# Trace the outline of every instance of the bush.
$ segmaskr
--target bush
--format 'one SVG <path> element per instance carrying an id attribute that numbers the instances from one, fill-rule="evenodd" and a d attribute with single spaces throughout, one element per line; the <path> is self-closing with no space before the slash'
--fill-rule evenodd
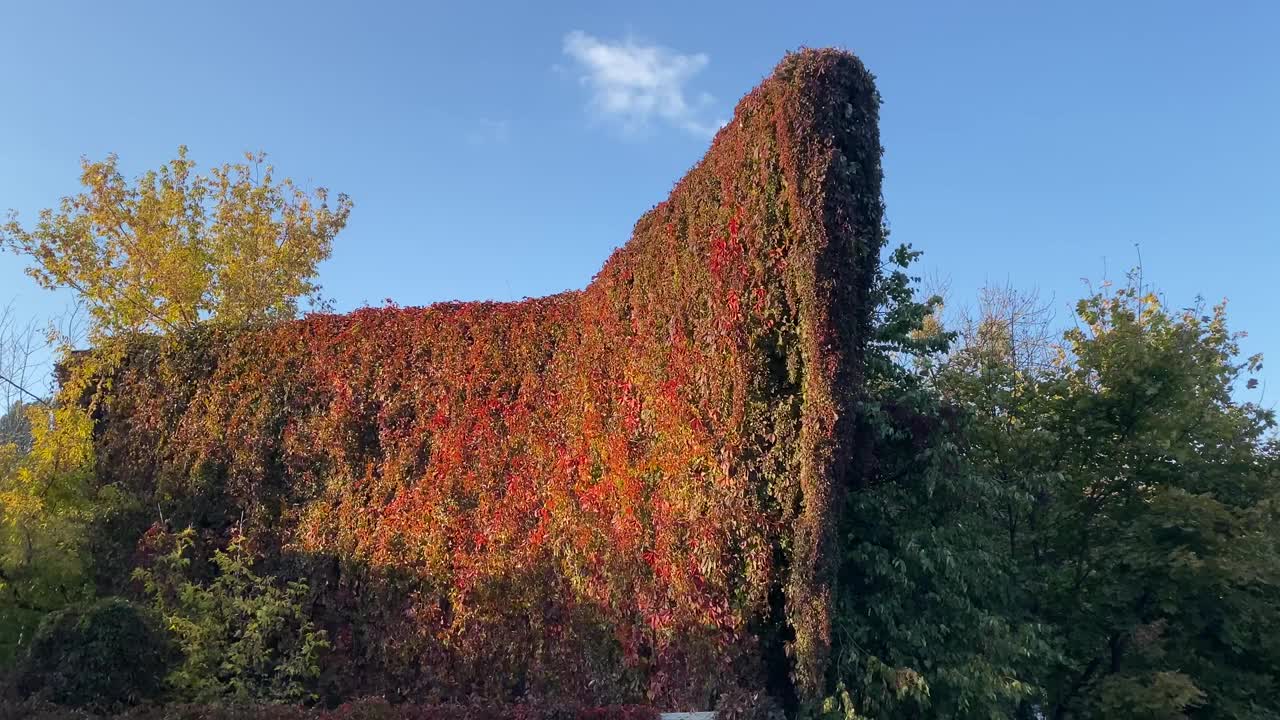
<path id="1" fill-rule="evenodd" d="M 134 576 L 154 600 L 156 610 L 173 632 L 184 659 L 167 681 L 179 698 L 201 702 L 264 702 L 293 703 L 315 701 L 314 685 L 319 675 L 319 653 L 329 646 L 323 630 L 316 629 L 302 607 L 309 592 L 305 583 L 283 581 L 254 572 L 251 555 L 240 536 L 235 537 L 226 549 L 213 552 L 212 563 L 218 574 L 208 584 L 191 580 L 189 552 L 194 542 L 195 532 L 190 529 L 175 534 L 157 533 L 149 537 L 150 548 L 164 551 L 148 567 L 136 569 Z"/>
<path id="2" fill-rule="evenodd" d="M 18 689 L 24 696 L 37 698 L 68 706 L 112 710 L 160 696 L 167 670 L 176 657 L 169 639 L 146 611 L 120 598 L 107 598 L 90 603 L 69 607 L 46 616 L 41 622 L 33 638 L 28 654 L 19 671 Z"/>

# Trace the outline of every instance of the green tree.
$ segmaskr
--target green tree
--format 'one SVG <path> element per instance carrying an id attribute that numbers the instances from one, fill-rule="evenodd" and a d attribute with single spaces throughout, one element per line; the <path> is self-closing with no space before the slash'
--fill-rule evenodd
<path id="1" fill-rule="evenodd" d="M 12 404 L 4 414 L 0 416 L 0 447 L 10 446 L 15 457 L 22 457 L 31 450 L 34 440 L 29 414 L 32 406 L 27 403 L 17 401 Z"/>
<path id="2" fill-rule="evenodd" d="M 1280 563 L 1275 524 L 1280 474 L 1271 413 L 1235 399 L 1233 391 L 1261 359 L 1240 359 L 1237 337 L 1228 331 L 1224 306 L 1171 312 L 1153 295 L 1131 286 L 1086 297 L 1077 307 L 1077 322 L 1056 352 L 1027 353 L 1025 328 L 998 313 L 985 316 L 939 378 L 949 398 L 966 408 L 975 421 L 971 431 L 972 461 L 1005 490 L 999 521 L 1027 613 L 1045 628 L 1053 648 L 1041 678 L 1040 710 L 1048 717 L 1235 718 L 1274 716 L 1279 710 Z"/>
<path id="3" fill-rule="evenodd" d="M 1001 502 L 1001 488 L 967 462 L 965 442 L 969 419 L 943 403 L 933 379 L 954 336 L 939 325 L 940 297 L 917 301 L 907 269 L 919 254 L 904 246 L 891 255 L 877 282 L 876 334 L 868 351 L 866 392 L 858 433 L 869 442 L 860 481 L 847 498 L 842 530 L 843 550 L 833 625 L 839 693 L 827 709 L 847 717 L 1005 718 L 1037 689 L 1028 679 L 1034 659 L 1045 652 L 1035 626 L 1022 618 L 1010 587 L 1012 567 L 1000 544 L 994 507 Z"/>

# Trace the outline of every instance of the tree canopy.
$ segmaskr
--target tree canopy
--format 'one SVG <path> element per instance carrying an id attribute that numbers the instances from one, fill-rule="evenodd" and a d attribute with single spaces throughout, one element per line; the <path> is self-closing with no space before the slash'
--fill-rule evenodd
<path id="1" fill-rule="evenodd" d="M 115 154 L 100 161 L 82 160 L 81 192 L 63 199 L 58 207 L 43 210 L 34 226 L 24 226 L 14 212 L 0 230 L 0 244 L 30 259 L 29 274 L 45 288 L 68 288 L 84 299 L 98 336 L 141 331 L 164 332 L 189 329 L 206 320 L 242 325 L 294 317 L 302 299 L 317 297 L 317 265 L 329 256 L 333 239 L 345 226 L 351 207 L 350 198 L 339 193 L 331 206 L 327 189 L 304 190 L 289 179 L 278 180 L 264 153 L 246 154 L 244 162 L 223 164 L 201 175 L 183 146 L 174 159 L 130 182 L 120 171 Z"/>

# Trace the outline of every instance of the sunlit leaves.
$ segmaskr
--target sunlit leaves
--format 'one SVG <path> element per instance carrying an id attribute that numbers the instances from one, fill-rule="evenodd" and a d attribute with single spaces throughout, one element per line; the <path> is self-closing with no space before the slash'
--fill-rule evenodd
<path id="1" fill-rule="evenodd" d="M 217 575 L 205 584 L 193 579 L 190 559 L 194 533 L 191 528 L 174 534 L 155 527 L 147 536 L 143 547 L 155 556 L 150 563 L 135 570 L 133 579 L 141 584 L 182 652 L 182 662 L 169 674 L 168 684 L 181 698 L 201 702 L 262 702 L 295 703 L 314 700 L 320 654 L 330 646 L 323 631 L 316 628 L 305 610 L 310 593 L 304 582 L 286 582 L 256 573 L 252 565 L 252 556 L 243 538 L 236 535 L 226 549 L 216 549 L 211 559 Z"/>
<path id="2" fill-rule="evenodd" d="M 89 591 L 84 581 L 84 528 L 96 512 L 91 477 L 92 449 L 89 435 L 92 424 L 86 412 L 76 408 L 51 409 L 40 405 L 27 408 L 34 439 L 32 451 L 20 455 L 14 445 L 0 445 L 0 627 L 0 662 L 9 662 L 17 650 L 30 640 L 30 634 L 41 615 L 84 597 Z"/>
<path id="3" fill-rule="evenodd" d="M 708 707 L 719 691 L 768 676 L 779 687 L 795 681 L 810 700 L 822 682 L 828 645 L 831 517 L 855 443 L 839 429 L 852 418 L 869 309 L 865 304 L 882 235 L 875 94 L 869 74 L 848 54 L 817 50 L 793 56 L 741 106 L 744 121 L 730 124 L 704 161 L 652 212 L 585 290 L 515 303 L 445 303 L 426 308 L 387 307 L 234 331 L 226 326 L 139 342 L 109 376 L 97 446 L 108 478 L 130 487 L 172 521 L 206 525 L 214 538 L 233 523 L 262 548 L 326 559 L 316 583 L 333 605 L 332 652 L 361 669 L 382 662 L 383 676 L 341 680 L 381 688 L 392 682 L 446 694 L 584 691 L 612 701 L 646 698 L 689 707 Z M 253 228 L 244 217 L 209 212 L 198 224 L 212 249 L 244 241 L 220 233 L 221 222 Z M 233 281 L 192 274 L 194 288 L 216 287 L 214 306 L 233 308 Z M 233 209 L 259 207 L 253 196 L 231 193 Z"/>
<path id="4" fill-rule="evenodd" d="M 352 204 L 345 195 L 338 195 L 331 206 L 326 189 L 304 190 L 288 179 L 278 180 L 263 154 L 248 154 L 245 162 L 217 166 L 202 176 L 181 146 L 175 159 L 129 182 L 120 171 L 114 154 L 101 161 L 82 160 L 81 193 L 63 199 L 58 208 L 43 210 L 34 226 L 23 226 L 15 213 L 0 229 L 0 244 L 30 260 L 29 274 L 46 288 L 70 288 L 86 301 L 98 337 L 134 331 L 168 331 L 188 329 L 207 319 L 232 324 L 255 323 L 294 316 L 299 300 L 316 294 L 316 266 L 329 255 L 333 237 L 344 227 Z"/>

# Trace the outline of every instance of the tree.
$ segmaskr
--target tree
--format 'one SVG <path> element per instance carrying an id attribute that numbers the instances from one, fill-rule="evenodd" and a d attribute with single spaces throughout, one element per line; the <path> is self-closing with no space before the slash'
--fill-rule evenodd
<path id="1" fill-rule="evenodd" d="M 158 698 L 164 689 L 163 683 L 166 672 L 176 659 L 171 640 L 147 610 L 119 598 L 108 598 L 69 607 L 49 614 L 42 620 L 19 670 L 17 684 L 21 693 L 65 705 L 85 707 L 109 713 L 139 702 Z"/>
<path id="2" fill-rule="evenodd" d="M 965 443 L 971 420 L 945 405 L 933 379 L 955 336 L 939 325 L 940 297 L 917 301 L 906 270 L 919 254 L 904 246 L 892 254 L 876 280 L 876 333 L 868 351 L 867 388 L 857 432 L 871 444 L 864 452 L 866 466 L 842 513 L 842 561 L 834 617 L 836 669 L 841 691 L 828 708 L 847 718 L 939 717 L 960 718 L 1008 717 L 1021 701 L 1036 694 L 1034 662 L 1045 651 L 1036 627 L 1022 616 L 1010 587 L 1013 572 L 1001 545 L 995 509 L 1002 501 L 1002 488 L 967 460 Z"/>
<path id="3" fill-rule="evenodd" d="M 317 265 L 329 255 L 333 238 L 345 225 L 352 204 L 348 197 L 340 194 L 331 208 L 325 188 L 305 192 L 288 179 L 277 181 L 263 154 L 246 154 L 246 162 L 215 167 L 206 175 L 197 174 L 184 146 L 175 159 L 129 183 L 120 172 L 115 154 L 97 162 L 82 160 L 82 193 L 64 198 L 58 208 L 43 210 L 31 229 L 20 224 L 16 213 L 0 228 L 0 244 L 32 261 L 28 273 L 45 288 L 69 288 L 85 300 L 93 324 L 94 340 L 123 333 L 185 330 L 207 320 L 236 324 L 267 322 L 295 315 L 299 300 L 317 294 Z"/>
<path id="4" fill-rule="evenodd" d="M 91 422 L 87 413 L 76 407 L 48 408 L 40 405 L 27 408 L 33 437 L 32 450 L 20 455 L 15 445 L 0 446 L 0 667 L 10 664 L 30 641 L 41 616 L 92 596 L 85 579 L 84 530 L 94 513 L 109 505 L 110 494 L 100 496 L 92 487 Z"/>
<path id="5" fill-rule="evenodd" d="M 15 310 L 14 304 L 0 308 L 0 446 L 14 445 L 20 455 L 30 450 L 31 434 L 27 421 L 25 408 L 31 403 L 42 403 L 43 399 L 35 387 L 34 379 L 39 365 L 37 357 L 42 347 L 34 320 L 22 321 Z"/>
<path id="6" fill-rule="evenodd" d="M 1048 363 L 1028 362 L 1027 347 L 1014 339 L 1040 336 L 996 313 L 983 317 L 984 328 L 953 356 L 940 380 L 947 396 L 974 417 L 970 446 L 973 462 L 1006 490 L 999 521 L 1026 613 L 1045 628 L 1052 647 L 1038 682 L 1043 692 L 1038 705 L 1047 717 L 1242 718 L 1275 713 L 1280 706 L 1280 647 L 1274 639 L 1280 627 L 1280 549 L 1275 524 L 1280 476 L 1271 412 L 1236 400 L 1232 390 L 1260 364 L 1260 358 L 1239 359 L 1238 337 L 1228 331 L 1224 306 L 1169 312 L 1155 295 L 1135 285 L 1096 293 L 1077 304 L 1076 322 Z M 1033 326 L 1040 320 L 1034 313 L 1020 317 Z M 1027 307 L 1003 301 L 998 307 Z"/>
<path id="7" fill-rule="evenodd" d="M 11 447 L 16 457 L 20 457 L 30 452 L 33 441 L 32 429 L 28 411 L 33 407 L 27 403 L 16 400 L 0 418 L 0 446 L 7 446 Z"/>
<path id="8" fill-rule="evenodd" d="M 89 570 L 92 548 L 119 544 L 101 535 L 136 520 L 138 504 L 119 488 L 100 484 L 94 474 L 93 420 L 84 398 L 93 403 L 91 379 L 125 349 L 118 341 L 138 332 L 186 332 L 206 322 L 249 325 L 293 317 L 301 300 L 316 293 L 316 265 L 329 255 L 332 239 L 344 226 L 352 203 L 342 194 L 331 208 L 324 188 L 306 193 L 288 179 L 277 181 L 263 154 L 245 156 L 248 162 L 218 166 L 205 175 L 197 174 L 183 147 L 176 159 L 130 183 L 120 174 L 114 154 L 101 162 L 82 161 L 82 192 L 41 213 L 35 227 L 23 228 L 14 212 L 0 230 L 0 245 L 30 259 L 29 274 L 45 287 L 72 289 L 81 303 L 51 332 L 68 372 L 57 398 L 49 402 L 29 386 L 36 365 L 33 326 L 18 324 L 10 311 L 0 315 L 0 399 L 5 401 L 0 440 L 0 666 L 10 663 L 28 643 L 41 616 L 93 596 Z M 77 337 L 78 308 L 88 311 L 88 336 L 96 352 L 67 363 Z"/>

